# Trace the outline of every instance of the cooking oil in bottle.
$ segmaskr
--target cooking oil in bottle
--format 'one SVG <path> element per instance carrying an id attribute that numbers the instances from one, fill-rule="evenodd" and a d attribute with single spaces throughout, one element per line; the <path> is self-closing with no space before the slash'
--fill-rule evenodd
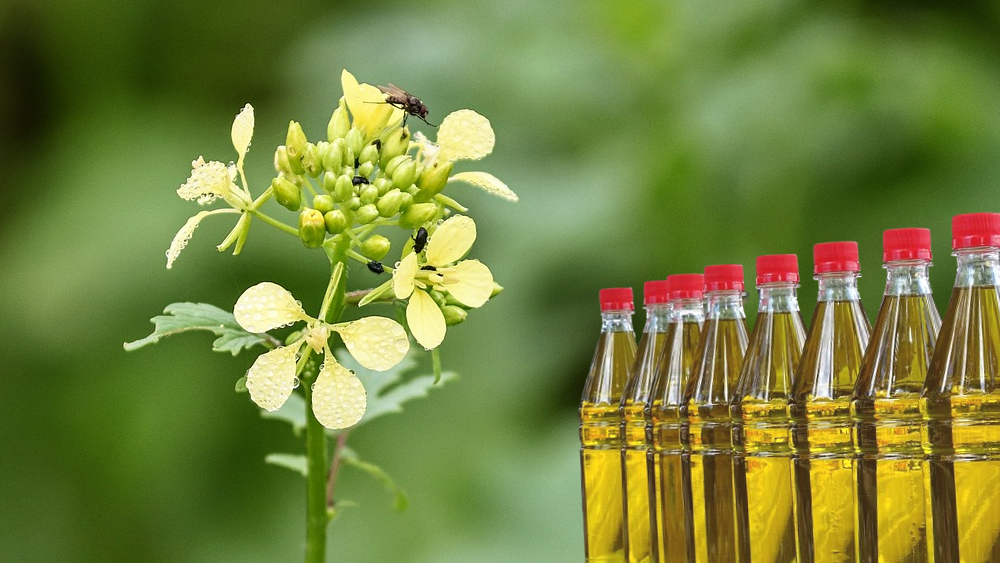
<path id="1" fill-rule="evenodd" d="M 888 229 L 883 235 L 884 261 L 887 272 L 886 290 L 856 384 L 851 408 L 854 421 L 856 529 L 857 560 L 863 563 L 921 563 L 927 561 L 927 544 L 925 520 L 919 400 L 941 322 L 931 292 L 928 277 L 931 255 L 930 232 L 927 228 Z"/>
<path id="2" fill-rule="evenodd" d="M 927 527 L 931 530 L 929 552 L 933 562 L 983 563 L 1000 561 L 1000 297 L 1000 213 L 977 213 L 954 216 L 952 224 L 953 236 L 952 245 L 957 261 L 956 282 L 928 371 L 920 402 L 920 409 L 925 421 L 922 443 L 926 458 L 924 468 Z"/>
<path id="3" fill-rule="evenodd" d="M 688 442 L 687 409 L 684 396 L 696 358 L 696 354 L 704 319 L 704 304 L 703 297 L 704 277 L 700 274 L 678 274 L 667 277 L 671 316 L 663 349 L 655 372 L 650 409 L 650 430 L 652 445 L 650 463 L 651 494 L 654 505 L 653 522 L 659 563 L 688 563 L 693 560 L 693 527 L 689 451 L 685 453 L 685 442 Z"/>
<path id="4" fill-rule="evenodd" d="M 741 563 L 792 563 L 796 560 L 791 471 L 791 449 L 788 441 L 789 421 L 787 408 L 795 371 L 799 363 L 806 333 L 799 309 L 796 292 L 799 276 L 797 257 L 793 254 L 759 256 L 756 262 L 759 309 L 731 406 L 734 454 L 738 547 Z"/>
<path id="5" fill-rule="evenodd" d="M 634 332 L 632 327 L 633 297 L 631 288 L 614 288 L 600 290 L 602 326 L 597 348 L 585 385 L 579 412 L 580 424 L 582 486 L 586 563 L 624 563 L 625 539 L 623 529 L 623 510 L 621 456 L 621 423 L 620 408 L 622 393 L 635 357 L 636 347 Z"/>
<path id="6" fill-rule="evenodd" d="M 793 455 L 793 473 L 796 528 L 796 548 L 799 563 L 839 563 L 855 561 L 853 483 L 853 449 L 851 434 L 850 402 L 871 329 L 862 306 L 857 286 L 859 268 L 857 244 L 853 242 L 818 243 L 814 248 L 814 270 L 818 285 L 818 301 L 793 383 L 789 406 Z"/>
<path id="7" fill-rule="evenodd" d="M 651 389 L 656 367 L 666 339 L 666 331 L 670 322 L 670 313 L 666 280 L 645 282 L 643 298 L 646 315 L 646 322 L 632 369 L 622 395 L 621 411 L 623 440 L 621 454 L 626 542 L 625 560 L 629 563 L 647 563 L 652 560 L 656 548 L 651 530 L 651 506 L 647 456 L 650 446 L 646 433 L 648 410 L 651 400 Z"/>
<path id="8" fill-rule="evenodd" d="M 737 561 L 735 534 L 735 507 L 731 434 L 730 402 L 734 392 L 747 343 L 743 302 L 743 268 L 739 265 L 718 265 L 705 268 L 707 312 L 696 361 L 686 395 L 689 422 L 690 456 L 695 561 L 699 563 L 729 563 Z"/>

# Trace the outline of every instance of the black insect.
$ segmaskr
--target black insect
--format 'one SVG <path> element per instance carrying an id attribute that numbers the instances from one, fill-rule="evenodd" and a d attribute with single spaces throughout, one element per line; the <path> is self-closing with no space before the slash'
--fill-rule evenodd
<path id="1" fill-rule="evenodd" d="M 417 253 L 421 252 L 424 248 L 427 242 L 428 236 L 428 232 L 424 227 L 420 227 L 415 235 L 412 240 L 414 241 L 413 247 L 413 251 Z"/>
<path id="2" fill-rule="evenodd" d="M 363 184 L 369 184 L 370 182 L 368 178 L 360 175 L 357 175 L 352 178 L 352 185 L 357 186 Z"/>
<path id="3" fill-rule="evenodd" d="M 384 267 L 380 262 L 372 260 L 367 263 L 367 266 L 370 271 L 376 274 L 380 274 L 384 272 Z"/>
<path id="4" fill-rule="evenodd" d="M 408 115 L 412 115 L 420 119 L 433 127 L 437 127 L 426 120 L 428 109 L 424 103 L 418 98 L 391 83 L 387 86 L 377 86 L 386 96 L 385 102 L 404 111 Z M 406 118 L 404 115 L 404 124 Z"/>

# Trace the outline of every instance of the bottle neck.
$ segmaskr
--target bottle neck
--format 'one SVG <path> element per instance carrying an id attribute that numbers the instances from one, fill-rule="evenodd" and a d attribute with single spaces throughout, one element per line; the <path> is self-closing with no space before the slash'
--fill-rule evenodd
<path id="1" fill-rule="evenodd" d="M 857 280 L 861 274 L 854 272 L 830 272 L 818 274 L 814 277 L 818 282 L 818 301 L 860 301 L 860 296 L 857 285 Z"/>
<path id="2" fill-rule="evenodd" d="M 723 320 L 726 319 L 745 319 L 743 304 L 744 293 L 737 290 L 720 290 L 718 291 L 710 291 L 706 293 L 707 305 L 707 318 Z"/>
<path id="3" fill-rule="evenodd" d="M 885 263 L 884 267 L 887 271 L 887 278 L 885 296 L 921 295 L 930 295 L 931 291 L 928 276 L 931 263 L 927 260 L 912 260 L 908 261 L 894 261 Z"/>
<path id="4" fill-rule="evenodd" d="M 685 298 L 671 301 L 672 321 L 681 323 L 688 322 L 703 322 L 705 318 L 705 303 L 702 299 L 692 298 Z"/>
<path id="5" fill-rule="evenodd" d="M 646 318 L 644 332 L 648 333 L 655 332 L 664 332 L 666 331 L 672 316 L 672 308 L 668 303 L 656 304 L 645 306 Z"/>
<path id="6" fill-rule="evenodd" d="M 795 312 L 799 311 L 799 307 L 797 299 L 797 285 L 793 283 L 773 283 L 758 286 L 759 296 L 759 300 L 758 313 L 776 313 Z"/>
<path id="7" fill-rule="evenodd" d="M 957 259 L 957 272 L 955 286 L 960 287 L 985 286 L 996 286 L 1000 284 L 1000 249 L 991 247 L 955 250 L 954 254 Z"/>
<path id="8" fill-rule="evenodd" d="M 617 311 L 602 311 L 601 315 L 602 319 L 602 333 L 619 332 L 633 332 L 632 319 L 633 311 L 619 310 Z"/>

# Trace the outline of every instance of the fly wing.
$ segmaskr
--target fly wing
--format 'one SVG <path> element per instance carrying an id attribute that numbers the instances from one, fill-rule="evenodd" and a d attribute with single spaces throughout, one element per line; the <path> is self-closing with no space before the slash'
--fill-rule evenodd
<path id="1" fill-rule="evenodd" d="M 377 88 L 385 94 L 393 98 L 404 100 L 407 98 L 407 94 L 405 91 L 391 83 L 389 83 L 388 86 L 384 86 L 378 85 Z"/>

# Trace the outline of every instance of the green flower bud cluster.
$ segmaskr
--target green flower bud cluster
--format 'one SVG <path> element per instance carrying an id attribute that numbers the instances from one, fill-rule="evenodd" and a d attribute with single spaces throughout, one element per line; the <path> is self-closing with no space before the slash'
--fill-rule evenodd
<path id="1" fill-rule="evenodd" d="M 288 210 L 300 212 L 299 225 L 300 236 L 307 247 L 322 246 L 327 234 L 337 236 L 346 230 L 383 220 L 378 224 L 396 224 L 405 229 L 414 229 L 440 218 L 444 207 L 433 198 L 445 187 L 453 165 L 447 162 L 424 169 L 409 153 L 411 135 L 407 127 L 399 126 L 388 129 L 377 139 L 366 143 L 361 131 L 352 126 L 345 103 L 342 99 L 327 127 L 327 139 L 313 143 L 308 140 L 300 124 L 294 121 L 289 123 L 285 144 L 276 148 L 274 164 L 277 175 L 271 183 L 275 200 Z M 362 253 L 373 260 L 379 260 L 389 252 L 389 241 L 383 237 L 370 237 L 362 247 Z M 306 194 L 312 195 L 312 207 L 307 207 Z"/>

